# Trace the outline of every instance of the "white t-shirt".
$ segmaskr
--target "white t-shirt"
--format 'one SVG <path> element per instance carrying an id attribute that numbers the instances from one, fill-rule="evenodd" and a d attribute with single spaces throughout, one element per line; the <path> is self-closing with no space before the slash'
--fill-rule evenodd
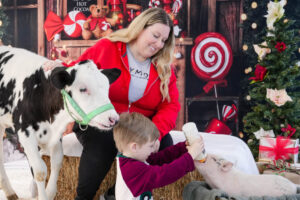
<path id="1" fill-rule="evenodd" d="M 141 98 L 143 95 L 147 85 L 149 79 L 150 71 L 151 59 L 146 59 L 145 61 L 141 62 L 135 59 L 128 45 L 126 47 L 127 56 L 128 56 L 129 69 L 131 76 L 131 78 L 129 88 L 129 94 L 128 96 L 129 102 L 134 102 Z"/>

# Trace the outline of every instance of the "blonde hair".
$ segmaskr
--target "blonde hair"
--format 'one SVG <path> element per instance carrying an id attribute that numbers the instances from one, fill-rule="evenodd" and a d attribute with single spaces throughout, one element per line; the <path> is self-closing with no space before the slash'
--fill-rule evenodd
<path id="1" fill-rule="evenodd" d="M 139 113 L 133 113 L 135 112 L 131 113 L 123 113 L 120 115 L 120 119 L 118 123 L 114 128 L 113 131 L 113 135 L 116 146 L 119 152 L 123 153 L 124 148 L 130 143 L 133 142 L 137 143 L 138 145 L 142 145 L 148 142 L 149 141 L 153 141 L 159 138 L 159 132 L 156 126 L 155 125 L 150 119 Z"/>
<path id="2" fill-rule="evenodd" d="M 159 8 L 149 8 L 143 12 L 133 20 L 127 28 L 121 29 L 110 34 L 107 38 L 113 42 L 120 41 L 125 43 L 129 43 L 135 40 L 143 30 L 152 25 L 159 23 L 166 25 L 170 27 L 170 31 L 168 39 L 165 42 L 164 46 L 157 54 L 152 57 L 152 63 L 156 66 L 159 77 L 161 81 L 160 88 L 161 93 L 164 101 L 166 98 L 169 102 L 170 100 L 168 87 L 169 83 L 171 74 L 171 70 L 170 63 L 171 65 L 175 44 L 175 38 L 173 32 L 173 23 L 169 16 L 163 9 Z"/>

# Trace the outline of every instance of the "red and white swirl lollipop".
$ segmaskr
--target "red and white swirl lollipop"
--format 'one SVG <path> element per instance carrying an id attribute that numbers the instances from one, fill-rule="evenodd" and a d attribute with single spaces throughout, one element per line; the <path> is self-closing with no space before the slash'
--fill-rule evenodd
<path id="1" fill-rule="evenodd" d="M 231 67 L 233 58 L 231 48 L 229 44 L 225 38 L 221 34 L 213 32 L 209 32 L 201 34 L 197 37 L 195 41 L 195 45 L 192 50 L 191 59 L 192 66 L 193 70 L 199 78 L 209 81 L 222 80 L 226 76 L 228 72 Z"/>

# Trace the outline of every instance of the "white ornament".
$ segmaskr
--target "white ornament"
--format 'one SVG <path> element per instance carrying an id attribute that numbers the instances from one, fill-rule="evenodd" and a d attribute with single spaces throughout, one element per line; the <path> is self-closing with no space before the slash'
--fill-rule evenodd
<path id="1" fill-rule="evenodd" d="M 275 135 L 273 131 L 274 130 L 270 130 L 266 131 L 261 127 L 258 131 L 254 132 L 254 134 L 257 140 L 258 138 L 258 140 L 261 139 L 263 137 L 275 137 Z"/>
<path id="2" fill-rule="evenodd" d="M 173 29 L 174 33 L 175 36 L 179 36 L 179 34 L 182 29 L 177 25 L 175 25 Z"/>

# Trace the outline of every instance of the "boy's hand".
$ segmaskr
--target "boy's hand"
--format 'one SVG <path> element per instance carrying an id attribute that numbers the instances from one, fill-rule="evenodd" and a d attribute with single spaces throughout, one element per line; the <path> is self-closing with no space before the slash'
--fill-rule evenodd
<path id="1" fill-rule="evenodd" d="M 198 155 L 200 155 L 204 149 L 204 145 L 203 138 L 201 137 L 198 139 L 194 140 L 194 142 L 189 146 L 187 146 L 188 152 L 194 160 Z"/>

